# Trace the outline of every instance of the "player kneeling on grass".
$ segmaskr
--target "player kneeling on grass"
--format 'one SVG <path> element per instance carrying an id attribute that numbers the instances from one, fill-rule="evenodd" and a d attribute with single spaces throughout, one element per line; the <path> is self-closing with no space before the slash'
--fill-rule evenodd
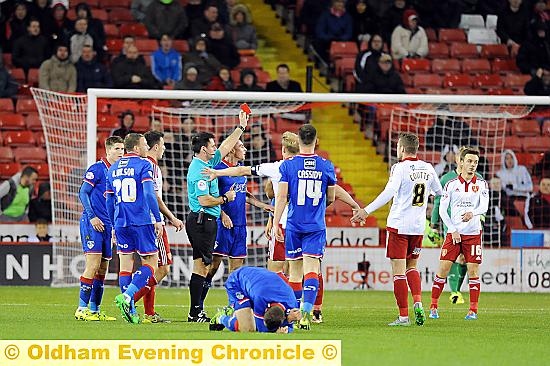
<path id="1" fill-rule="evenodd" d="M 444 188 L 444 193 L 440 204 L 439 213 L 448 231 L 440 254 L 440 266 L 432 287 L 432 299 L 429 317 L 435 319 L 439 318 L 438 307 L 438 301 L 445 284 L 445 280 L 453 263 L 460 254 L 464 255 L 468 270 L 470 297 L 470 308 L 465 320 L 477 320 L 478 302 L 480 291 L 480 282 L 478 274 L 479 265 L 482 260 L 481 225 L 480 216 L 484 215 L 488 209 L 489 199 L 489 191 L 487 182 L 475 175 L 479 159 L 479 150 L 472 148 L 462 150 L 460 157 L 462 169 L 458 177 L 448 182 Z M 450 206 L 450 216 L 447 211 Z"/>
<path id="2" fill-rule="evenodd" d="M 230 274 L 225 284 L 226 291 L 229 299 L 229 306 L 222 309 L 213 317 L 210 323 L 210 330 L 222 330 L 226 328 L 232 331 L 247 332 L 269 332 L 288 333 L 293 331 L 293 323 L 301 319 L 301 313 L 293 291 L 283 277 L 275 273 L 259 267 L 241 267 Z"/>

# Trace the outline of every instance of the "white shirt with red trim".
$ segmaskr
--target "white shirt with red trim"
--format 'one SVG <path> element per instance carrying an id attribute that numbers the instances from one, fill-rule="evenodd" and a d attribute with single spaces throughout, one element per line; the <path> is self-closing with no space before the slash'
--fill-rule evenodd
<path id="1" fill-rule="evenodd" d="M 365 211 L 369 214 L 386 204 L 389 200 L 393 198 L 393 202 L 387 220 L 387 230 L 406 235 L 423 235 L 425 230 L 427 202 L 429 194 L 442 195 L 442 188 L 437 175 L 432 165 L 416 158 L 406 158 L 392 166 L 389 180 L 383 192 L 371 203 L 365 207 Z"/>
<path id="2" fill-rule="evenodd" d="M 445 185 L 443 198 L 441 198 L 439 210 L 441 218 L 448 229 L 447 232 L 452 233 L 458 231 L 459 234 L 470 235 L 476 235 L 480 233 L 482 229 L 480 217 L 479 216 L 483 215 L 487 212 L 489 203 L 489 190 L 487 182 L 475 175 L 470 181 L 466 181 L 461 175 L 450 181 Z M 467 212 L 472 212 L 474 217 L 467 222 L 462 222 L 462 215 Z M 448 211 L 449 206 L 451 209 L 450 217 Z"/>
<path id="3" fill-rule="evenodd" d="M 161 170 L 156 160 L 148 155 L 147 159 L 151 162 L 153 169 L 153 179 L 154 189 L 157 194 L 157 195 L 162 201 L 162 197 L 163 191 L 162 192 L 163 185 L 163 178 Z M 164 217 L 161 212 L 161 214 L 162 224 L 165 225 L 165 221 Z"/>
<path id="4" fill-rule="evenodd" d="M 274 195 L 276 196 L 278 191 L 278 184 L 281 178 L 281 174 L 279 169 L 284 159 L 276 162 L 260 164 L 252 167 L 252 173 L 257 176 L 270 178 L 273 186 Z M 288 214 L 288 204 L 283 211 L 280 223 L 283 228 L 286 229 L 287 218 Z"/>

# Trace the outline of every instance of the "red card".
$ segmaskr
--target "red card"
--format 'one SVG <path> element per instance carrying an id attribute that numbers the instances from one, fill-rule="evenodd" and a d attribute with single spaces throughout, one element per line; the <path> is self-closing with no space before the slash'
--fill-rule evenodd
<path id="1" fill-rule="evenodd" d="M 241 103 L 240 109 L 246 113 L 247 114 L 251 114 L 251 110 L 249 106 L 248 107 L 247 103 L 243 103 L 242 105 Z"/>

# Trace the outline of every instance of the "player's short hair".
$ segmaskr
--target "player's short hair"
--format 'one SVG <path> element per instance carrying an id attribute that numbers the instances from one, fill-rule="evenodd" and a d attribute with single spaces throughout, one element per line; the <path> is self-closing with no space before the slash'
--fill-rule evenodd
<path id="1" fill-rule="evenodd" d="M 466 155 L 470 154 L 475 155 L 479 157 L 480 156 L 480 152 L 478 148 L 468 146 L 463 150 L 460 153 L 460 160 L 463 161 Z"/>
<path id="2" fill-rule="evenodd" d="M 288 71 L 290 71 L 290 69 L 288 65 L 284 63 L 277 65 L 276 69 L 277 71 L 281 68 L 283 68 L 287 70 Z"/>
<path id="3" fill-rule="evenodd" d="M 38 218 L 35 222 L 35 225 L 48 225 L 48 221 L 46 219 L 42 218 Z"/>
<path id="4" fill-rule="evenodd" d="M 193 152 L 197 154 L 199 153 L 202 147 L 206 147 L 211 139 L 214 139 L 215 136 L 211 133 L 207 132 L 199 132 L 199 133 L 193 136 L 191 141 L 192 147 Z"/>
<path id="5" fill-rule="evenodd" d="M 139 141 L 143 136 L 142 134 L 138 133 L 129 133 L 124 139 L 124 146 L 126 151 L 133 151 L 135 146 L 139 146 Z"/>
<path id="6" fill-rule="evenodd" d="M 124 144 L 124 140 L 119 136 L 109 136 L 105 141 L 105 147 L 108 149 L 115 145 L 115 144 L 120 143 Z"/>
<path id="7" fill-rule="evenodd" d="M 402 132 L 404 133 L 400 133 L 399 138 L 400 143 L 401 141 L 401 145 L 404 149 L 405 153 L 412 154 L 416 154 L 418 150 L 419 146 L 419 139 L 417 135 L 412 133 L 406 132 Z"/>
<path id="8" fill-rule="evenodd" d="M 294 133 L 289 131 L 285 131 L 282 136 L 282 145 L 289 153 L 293 154 L 297 154 L 299 151 L 298 139 L 298 135 Z"/>
<path id="9" fill-rule="evenodd" d="M 144 134 L 144 136 L 149 147 L 151 148 L 155 145 L 160 143 L 160 139 L 164 137 L 164 133 L 159 131 L 149 131 Z"/>
<path id="10" fill-rule="evenodd" d="M 299 132 L 298 134 L 300 143 L 307 146 L 308 146 L 316 143 L 317 133 L 317 132 L 314 126 L 310 124 L 304 124 L 299 128 Z"/>
<path id="11" fill-rule="evenodd" d="M 31 166 L 25 166 L 21 173 L 21 176 L 25 176 L 29 177 L 34 173 L 36 173 L 38 176 L 38 170 Z"/>
<path id="12" fill-rule="evenodd" d="M 284 310 L 279 306 L 270 306 L 266 311 L 264 315 L 264 322 L 269 332 L 276 332 L 286 318 Z"/>

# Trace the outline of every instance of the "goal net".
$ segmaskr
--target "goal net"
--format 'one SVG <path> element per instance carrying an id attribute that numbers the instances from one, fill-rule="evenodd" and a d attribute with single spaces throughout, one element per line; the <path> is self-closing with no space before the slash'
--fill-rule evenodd
<path id="1" fill-rule="evenodd" d="M 104 153 L 103 141 L 121 125 L 121 115 L 131 111 L 134 121 L 132 130 L 143 133 L 153 128 L 165 132 L 166 152 L 160 164 L 164 174 L 163 198 L 178 218 L 184 219 L 188 212 L 185 176 L 191 157 L 190 138 L 195 131 L 208 131 L 214 134 L 218 143 L 238 124 L 239 103 L 248 102 L 253 112 L 252 120 L 243 138 L 247 151 L 246 166 L 281 159 L 281 134 L 287 130 L 296 132 L 300 125 L 310 118 L 317 128 L 320 142 L 318 153 L 335 163 L 339 183 L 361 204 L 370 202 L 383 188 L 388 176 L 389 166 L 386 159 L 394 163 L 395 138 L 400 131 L 414 131 L 421 137 L 420 157 L 437 165 L 448 155 L 444 150 L 454 151 L 456 146 L 467 144 L 482 147 L 485 155 L 481 170 L 488 179 L 499 169 L 501 152 L 505 146 L 506 132 L 512 122 L 528 114 L 533 105 L 548 103 L 547 98 L 486 97 L 477 99 L 469 96 L 323 94 L 209 92 L 90 89 L 87 95 L 70 95 L 32 88 L 46 137 L 54 206 L 54 225 L 62 240 L 54 246 L 54 260 L 63 261 L 63 273 L 57 276 L 54 285 L 76 285 L 84 263 L 78 229 L 82 209 L 77 195 L 85 169 Z M 351 211 L 349 207 L 337 203 L 327 209 L 328 243 L 330 258 L 339 257 L 340 262 L 332 263 L 327 254 L 326 271 L 338 270 L 346 260 L 350 266 L 365 262 L 366 248 L 383 244 L 385 222 L 388 207 L 378 210 L 367 228 L 353 228 L 349 222 Z M 192 253 L 185 233 L 177 233 L 167 225 L 174 258 L 173 270 L 162 285 L 187 287 L 192 267 Z M 249 253 L 246 264 L 265 267 L 267 257 L 267 241 L 263 235 L 266 213 L 247 205 Z M 379 146 L 385 146 L 377 156 L 370 142 L 366 141 L 349 112 L 353 102 L 366 107 L 369 122 L 377 126 L 379 138 L 372 140 Z M 248 191 L 267 203 L 262 180 L 249 178 Z M 502 227 L 490 224 L 489 244 L 497 247 L 504 243 Z M 362 285 L 356 279 L 366 277 L 361 274 L 364 266 L 357 269 L 349 288 Z M 341 277 L 334 282 L 327 281 L 329 288 L 347 288 Z M 117 261 L 114 255 L 108 279 L 116 279 Z M 444 172 L 453 167 L 444 163 L 437 168 Z M 347 250 L 338 246 L 356 247 Z M 216 284 L 222 284 L 220 275 Z"/>

